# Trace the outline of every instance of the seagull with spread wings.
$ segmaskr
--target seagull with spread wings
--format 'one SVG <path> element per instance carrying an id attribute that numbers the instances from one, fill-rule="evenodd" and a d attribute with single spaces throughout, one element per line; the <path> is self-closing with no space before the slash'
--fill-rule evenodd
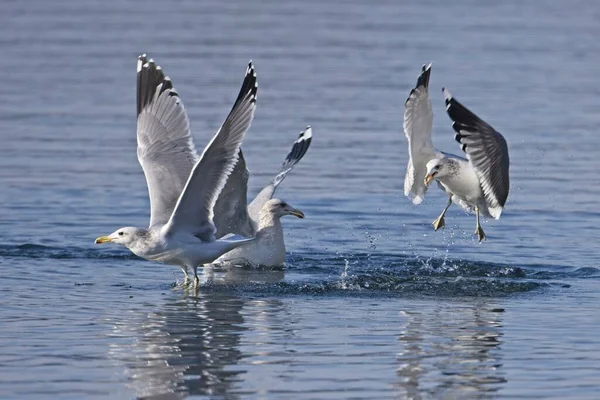
<path id="1" fill-rule="evenodd" d="M 499 219 L 507 199 L 509 191 L 509 156 L 507 143 L 502 135 L 456 100 L 447 89 L 442 88 L 448 115 L 453 122 L 452 126 L 456 133 L 455 139 L 460 143 L 466 158 L 438 151 L 433 147 L 432 136 L 433 112 L 428 92 L 431 64 L 423 66 L 416 84 L 405 103 L 404 122 L 404 131 L 409 143 L 409 159 L 404 184 L 404 193 L 415 204 L 420 204 L 423 200 L 430 182 L 435 179 L 441 188 L 448 196 L 448 202 L 441 214 L 433 223 L 435 231 L 445 226 L 445 213 L 453 202 L 465 209 L 476 214 L 476 233 L 480 242 L 487 238 L 480 224 L 480 214 Z"/>
<path id="2" fill-rule="evenodd" d="M 137 125 L 138 159 L 143 169 L 148 187 L 151 210 L 150 222 L 148 229 L 129 227 L 122 228 L 107 236 L 96 238 L 96 244 L 111 242 L 123 245 L 142 258 L 181 267 L 185 275 L 185 285 L 189 282 L 188 269 L 193 269 L 194 283 L 198 284 L 197 267 L 213 261 L 223 254 L 254 239 L 250 238 L 224 236 L 217 241 L 213 209 L 218 197 L 237 162 L 242 141 L 252 121 L 256 107 L 257 85 L 256 75 L 252 62 L 248 66 L 240 92 L 226 120 L 199 157 L 194 147 L 187 115 L 179 96 L 171 81 L 155 63 L 144 55 L 138 58 L 137 77 Z"/>
<path id="3" fill-rule="evenodd" d="M 312 139 L 312 129 L 309 125 L 297 138 L 279 170 L 269 184 L 264 187 L 249 205 L 247 205 L 247 190 L 249 175 L 244 158 L 241 151 L 234 171 L 229 177 L 227 184 L 218 199 L 215 208 L 215 224 L 217 228 L 217 238 L 221 234 L 230 232 L 244 236 L 255 236 L 257 240 L 239 247 L 221 256 L 214 263 L 246 264 L 275 267 L 283 265 L 286 251 L 285 247 L 283 229 L 279 218 L 289 215 L 304 219 L 304 213 L 282 200 L 273 198 L 277 187 L 281 184 L 287 175 L 304 156 L 309 149 Z"/>

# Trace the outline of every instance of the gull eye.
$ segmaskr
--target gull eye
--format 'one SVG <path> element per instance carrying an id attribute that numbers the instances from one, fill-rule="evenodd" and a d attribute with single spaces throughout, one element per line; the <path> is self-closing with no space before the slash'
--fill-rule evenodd
<path id="1" fill-rule="evenodd" d="M 287 207 L 287 204 L 286 203 L 282 203 L 279 205 L 283 208 Z"/>
<path id="2" fill-rule="evenodd" d="M 125 234 L 123 233 L 125 232 L 122 231 L 118 232 L 119 237 L 120 236 L 123 236 Z"/>

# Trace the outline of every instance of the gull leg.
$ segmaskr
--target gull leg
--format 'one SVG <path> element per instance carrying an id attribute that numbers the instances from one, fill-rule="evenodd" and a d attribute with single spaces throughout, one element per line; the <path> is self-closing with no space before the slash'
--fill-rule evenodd
<path id="1" fill-rule="evenodd" d="M 439 217 L 435 220 L 434 220 L 432 224 L 434 228 L 435 231 L 445 227 L 445 214 L 451 205 L 452 203 L 452 197 L 450 196 L 448 200 L 448 202 L 446 206 Z"/>
<path id="2" fill-rule="evenodd" d="M 197 288 L 199 283 L 199 278 L 197 274 L 197 270 L 198 266 L 194 266 L 193 268 L 194 276 L 194 287 Z"/>
<path id="3" fill-rule="evenodd" d="M 185 278 L 183 284 L 182 282 L 182 286 L 187 286 L 189 283 L 189 279 L 188 270 L 187 266 L 181 266 L 181 268 L 184 274 Z"/>
<path id="4" fill-rule="evenodd" d="M 486 239 L 486 236 L 482 228 L 481 229 L 480 220 L 479 207 L 476 207 L 476 229 L 475 234 L 479 235 L 478 236 L 479 242 Z"/>

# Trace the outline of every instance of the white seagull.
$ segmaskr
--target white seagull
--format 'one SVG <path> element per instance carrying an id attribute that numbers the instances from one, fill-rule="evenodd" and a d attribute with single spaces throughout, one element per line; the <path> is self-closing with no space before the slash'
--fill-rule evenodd
<path id="1" fill-rule="evenodd" d="M 151 209 L 149 229 L 129 227 L 122 228 L 107 236 L 96 238 L 96 244 L 111 242 L 121 244 L 128 248 L 135 254 L 145 259 L 180 266 L 185 274 L 185 285 L 189 282 L 187 270 L 191 268 L 194 274 L 194 283 L 198 283 L 197 269 L 199 265 L 210 263 L 223 254 L 254 239 L 250 238 L 228 237 L 216 240 L 216 229 L 213 220 L 213 208 L 218 197 L 236 163 L 242 140 L 254 116 L 257 92 L 256 72 L 250 62 L 240 92 L 226 120 L 199 157 L 193 143 L 187 115 L 181 101 L 170 80 L 153 60 L 143 55 L 138 58 L 137 75 L 137 123 L 138 159 L 144 171 L 148 187 Z"/>
<path id="2" fill-rule="evenodd" d="M 247 186 L 249 175 L 241 149 L 238 162 L 215 206 L 215 224 L 219 235 L 230 232 L 245 236 L 255 236 L 256 240 L 235 249 L 221 256 L 215 263 L 240 264 L 247 264 L 274 267 L 283 265 L 286 253 L 283 230 L 280 219 L 282 216 L 289 215 L 304 219 L 304 213 L 281 200 L 273 198 L 277 186 L 284 180 L 286 176 L 305 155 L 312 141 L 312 130 L 310 126 L 301 132 L 276 175 L 268 185 L 264 187 L 251 203 L 247 206 Z"/>
<path id="3" fill-rule="evenodd" d="M 507 143 L 501 134 L 453 98 L 449 91 L 442 87 L 447 113 L 453 122 L 452 126 L 456 133 L 455 139 L 461 144 L 467 158 L 438 151 L 433 147 L 432 138 L 433 111 L 428 95 L 428 88 L 431 69 L 431 64 L 424 65 L 420 75 L 405 104 L 404 123 L 404 131 L 409 143 L 409 160 L 404 185 L 404 193 L 416 204 L 420 204 L 423 200 L 429 184 L 435 178 L 440 187 L 449 197 L 447 205 L 441 214 L 433 223 L 435 231 L 445 226 L 444 215 L 453 202 L 476 215 L 476 233 L 480 242 L 487 238 L 479 222 L 479 214 L 499 219 L 509 194 L 509 157 Z"/>

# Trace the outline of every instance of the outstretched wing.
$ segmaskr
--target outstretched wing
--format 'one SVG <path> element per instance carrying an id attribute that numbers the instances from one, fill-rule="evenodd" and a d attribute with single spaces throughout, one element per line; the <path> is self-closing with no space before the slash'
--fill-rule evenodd
<path id="1" fill-rule="evenodd" d="M 246 165 L 242 150 L 240 148 L 238 159 L 236 164 L 217 200 L 214 209 L 214 215 L 213 220 L 217 231 L 215 237 L 220 238 L 227 234 L 232 233 L 248 237 L 255 234 L 255 229 L 248 214 L 247 195 L 247 191 L 249 175 Z"/>
<path id="2" fill-rule="evenodd" d="M 420 204 L 423 200 L 428 187 L 424 184 L 424 180 L 426 173 L 426 164 L 432 159 L 436 157 L 436 152 L 432 142 L 432 131 L 433 117 L 432 106 L 428 94 L 428 88 L 431 69 L 431 63 L 422 67 L 422 71 L 418 78 L 416 85 L 411 91 L 408 98 L 405 103 L 404 122 L 404 132 L 409 144 L 409 159 L 404 184 L 404 194 L 411 199 L 414 204 Z"/>
<path id="3" fill-rule="evenodd" d="M 183 105 L 169 78 L 165 76 L 160 66 L 156 65 L 152 59 L 148 60 L 145 54 L 138 57 L 137 68 L 137 155 L 145 175 L 149 193 L 151 208 L 150 226 L 166 223 L 170 216 L 198 157 L 192 139 L 188 119 Z"/>
<path id="4" fill-rule="evenodd" d="M 226 120 L 207 146 L 192 171 L 168 223 L 168 232 L 184 231 L 192 234 L 205 241 L 213 240 L 215 232 L 215 227 L 213 223 L 213 208 L 217 199 L 237 161 L 240 147 L 245 134 L 251 123 L 254 115 L 257 91 L 256 75 L 252 63 L 250 63 L 241 89 L 235 103 Z"/>
<path id="5" fill-rule="evenodd" d="M 453 98 L 449 91 L 443 88 L 447 112 L 453 122 L 452 126 L 456 133 L 455 139 L 459 142 L 469 161 L 477 173 L 485 198 L 490 215 L 496 219 L 500 217 L 509 193 L 509 156 L 507 142 L 501 134 Z"/>
<path id="6" fill-rule="evenodd" d="M 286 176 L 304 156 L 309 148 L 312 140 L 312 130 L 309 125 L 305 130 L 301 132 L 276 175 L 270 183 L 262 189 L 248 207 L 248 213 L 250 217 L 256 224 L 258 221 L 260 211 L 266 202 L 272 198 L 277 187 L 285 178 Z"/>

